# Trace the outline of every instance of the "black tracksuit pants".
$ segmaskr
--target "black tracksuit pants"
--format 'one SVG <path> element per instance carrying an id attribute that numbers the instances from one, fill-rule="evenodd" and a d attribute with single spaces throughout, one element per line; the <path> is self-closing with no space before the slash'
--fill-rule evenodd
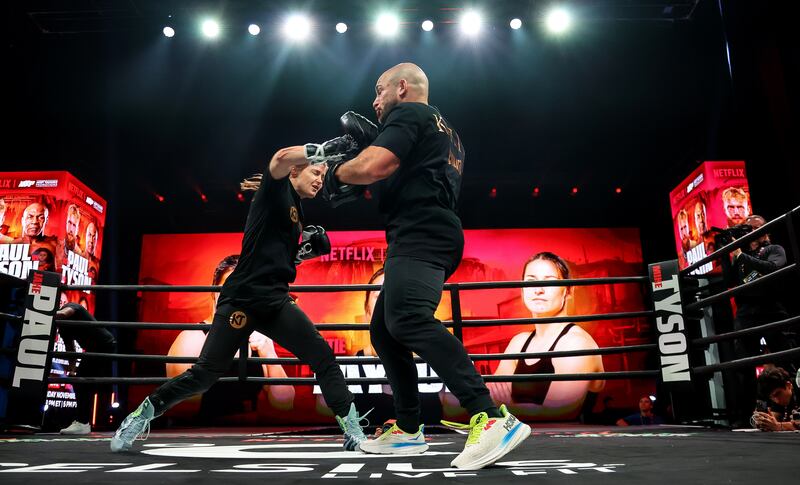
<path id="1" fill-rule="evenodd" d="M 287 302 L 270 312 L 264 314 L 244 309 L 239 309 L 229 304 L 220 305 L 217 309 L 209 332 L 197 363 L 187 371 L 165 383 L 149 396 L 155 408 L 155 416 L 160 415 L 176 404 L 194 395 L 205 392 L 229 369 L 236 352 L 253 331 L 258 331 L 269 337 L 309 365 L 315 373 L 327 405 L 339 416 L 347 415 L 353 396 L 347 388 L 342 371 L 337 364 L 332 350 L 303 311 L 287 297 Z M 236 328 L 241 320 L 231 322 L 231 315 L 237 311 L 244 312 L 247 321 L 240 328 Z"/>
<path id="2" fill-rule="evenodd" d="M 417 369 L 411 353 L 416 353 L 426 361 L 471 415 L 494 408 L 494 404 L 482 378 L 469 358 L 463 344 L 433 316 L 440 301 L 444 283 L 448 275 L 443 267 L 434 263 L 407 256 L 394 256 L 386 260 L 384 284 L 374 309 L 370 329 L 372 343 L 384 367 L 393 391 L 395 408 L 399 427 L 408 432 L 415 430 L 419 425 L 420 406 Z"/>

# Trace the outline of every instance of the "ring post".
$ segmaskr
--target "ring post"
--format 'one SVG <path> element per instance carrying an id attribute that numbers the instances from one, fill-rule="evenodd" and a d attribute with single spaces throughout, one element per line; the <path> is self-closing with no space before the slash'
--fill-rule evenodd
<path id="1" fill-rule="evenodd" d="M 47 388 L 52 358 L 51 353 L 54 343 L 56 327 L 54 321 L 59 301 L 59 287 L 61 280 L 61 275 L 57 273 L 31 270 L 28 276 L 27 294 L 25 298 L 25 308 L 18 341 L 14 343 L 17 350 L 9 395 L 6 417 L 9 424 L 39 430 L 42 426 L 47 395 Z"/>

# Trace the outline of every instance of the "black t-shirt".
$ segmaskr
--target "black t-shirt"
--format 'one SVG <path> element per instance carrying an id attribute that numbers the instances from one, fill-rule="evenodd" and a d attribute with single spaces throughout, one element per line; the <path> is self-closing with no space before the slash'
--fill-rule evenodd
<path id="1" fill-rule="evenodd" d="M 381 182 L 379 209 L 386 219 L 388 251 L 387 257 L 400 256 L 412 256 L 440 264 L 450 272 L 454 271 L 462 256 L 464 240 L 461 222 L 456 213 L 465 154 L 463 146 L 457 133 L 436 108 L 420 103 L 400 103 L 389 112 L 373 145 L 388 149 L 400 159 L 400 167 L 387 179 Z"/>
<path id="2" fill-rule="evenodd" d="M 751 252 L 743 252 L 735 259 L 735 276 L 736 280 L 731 283 L 736 286 L 752 281 L 777 270 L 785 266 L 787 262 L 785 251 L 782 246 L 775 244 L 767 244 Z M 735 296 L 738 316 L 781 313 L 786 312 L 778 297 L 779 287 L 774 284 L 769 283 L 759 287 L 747 289 Z"/>
<path id="3" fill-rule="evenodd" d="M 116 346 L 116 340 L 113 334 L 104 327 L 93 325 L 77 327 L 67 326 L 59 327 L 58 331 L 65 343 L 71 341 L 77 341 L 81 348 L 90 352 L 115 352 Z M 87 321 L 95 321 L 95 318 L 82 306 L 77 303 L 67 303 L 62 308 L 70 308 L 75 310 L 74 314 L 66 320 Z"/>
<path id="4" fill-rule="evenodd" d="M 228 303 L 237 307 L 266 312 L 289 299 L 288 290 L 289 284 L 295 280 L 296 270 L 294 260 L 299 244 L 302 227 L 303 214 L 299 196 L 291 184 L 288 176 L 275 181 L 267 170 L 263 175 L 261 183 L 252 200 L 246 223 L 239 262 L 223 286 L 217 306 Z"/>

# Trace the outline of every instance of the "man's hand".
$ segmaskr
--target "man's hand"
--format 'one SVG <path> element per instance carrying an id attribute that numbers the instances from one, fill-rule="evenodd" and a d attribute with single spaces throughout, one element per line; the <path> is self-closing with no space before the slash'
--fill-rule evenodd
<path id="1" fill-rule="evenodd" d="M 770 413 L 766 413 L 758 411 L 755 411 L 753 415 L 754 422 L 757 428 L 763 431 L 777 431 L 781 430 L 781 423 Z"/>

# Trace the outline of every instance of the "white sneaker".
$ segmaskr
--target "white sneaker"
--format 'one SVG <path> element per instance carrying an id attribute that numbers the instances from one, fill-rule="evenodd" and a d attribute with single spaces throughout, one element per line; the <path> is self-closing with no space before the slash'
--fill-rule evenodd
<path id="1" fill-rule="evenodd" d="M 91 433 L 91 428 L 90 424 L 86 423 L 82 423 L 76 420 L 74 420 L 69 426 L 60 430 L 60 434 L 69 435 L 86 435 Z"/>
<path id="2" fill-rule="evenodd" d="M 511 451 L 531 435 L 531 427 L 520 421 L 507 410 L 506 406 L 502 405 L 499 409 L 503 418 L 489 418 L 485 411 L 471 417 L 469 425 L 442 421 L 447 427 L 469 430 L 469 434 L 463 451 L 451 462 L 451 466 L 465 470 L 477 470 L 488 466 L 494 463 Z"/>
<path id="3" fill-rule="evenodd" d="M 381 434 L 377 439 L 364 441 L 360 444 L 360 448 L 364 453 L 381 454 L 398 454 L 402 455 L 415 454 L 419 454 L 425 452 L 429 447 L 425 440 L 423 432 L 424 425 L 420 425 L 419 430 L 414 434 L 407 433 L 400 429 L 397 424 L 393 424 L 390 428 Z"/>

